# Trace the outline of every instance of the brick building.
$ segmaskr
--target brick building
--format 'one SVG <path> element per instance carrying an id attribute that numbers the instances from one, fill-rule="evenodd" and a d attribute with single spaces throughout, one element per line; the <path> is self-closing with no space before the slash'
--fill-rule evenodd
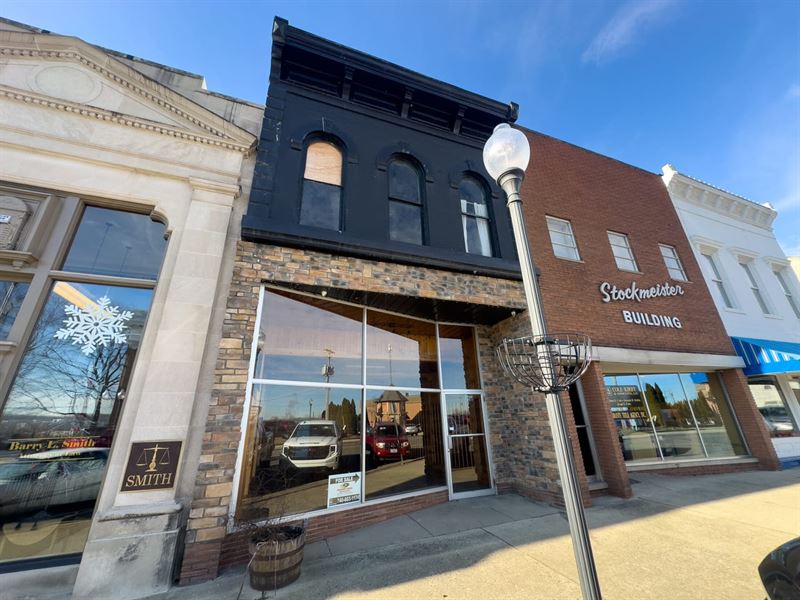
<path id="1" fill-rule="evenodd" d="M 741 369 L 743 365 L 730 343 L 694 255 L 660 176 L 535 132 L 526 132 L 531 145 L 531 160 L 522 189 L 525 216 L 534 258 L 539 268 L 545 315 L 550 331 L 579 331 L 592 337 L 595 361 L 570 393 L 580 444 L 581 464 L 591 486 L 623 497 L 631 494 L 628 473 L 637 469 L 702 473 L 758 467 L 777 468 L 777 461 L 762 419 L 750 395 Z"/>
<path id="2" fill-rule="evenodd" d="M 303 32 L 278 19 L 274 26 L 270 84 L 250 199 L 237 247 L 180 574 L 182 584 L 214 578 L 222 567 L 247 561 L 244 523 L 280 517 L 305 521 L 311 541 L 450 499 L 512 491 L 546 502 L 562 502 L 544 399 L 515 383 L 503 372 L 493 349 L 503 338 L 528 334 L 525 303 L 504 195 L 483 169 L 482 147 L 496 124 L 515 121 L 517 107 L 483 98 Z M 531 240 L 540 271 L 546 314 L 552 330 L 585 331 L 595 339 L 598 360 L 564 400 L 573 449 L 579 460 L 584 501 L 589 505 L 592 490 L 630 496 L 629 469 L 680 466 L 702 471 L 775 466 L 775 458 L 741 378 L 741 361 L 734 354 L 659 176 L 530 131 L 533 159 L 522 191 Z M 620 300 L 632 286 L 658 296 L 648 300 Z M 338 484 L 347 480 L 347 495 L 337 495 Z M 664 260 L 673 252 L 672 279 Z M 611 239 L 623 267 L 615 265 Z"/>

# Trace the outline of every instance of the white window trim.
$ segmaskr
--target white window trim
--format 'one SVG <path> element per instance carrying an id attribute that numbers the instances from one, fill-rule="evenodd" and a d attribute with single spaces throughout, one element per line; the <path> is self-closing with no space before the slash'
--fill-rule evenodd
<path id="1" fill-rule="evenodd" d="M 553 254 L 557 259 L 570 261 L 573 262 L 582 262 L 580 251 L 577 245 L 577 241 L 570 221 L 549 215 L 545 215 L 548 234 Z M 569 229 L 569 235 L 574 245 L 570 246 L 553 241 L 551 235 L 550 221 L 555 221 L 563 223 L 566 223 Z M 555 252 L 555 246 L 559 246 L 565 248 L 570 248 L 574 250 L 577 258 L 575 258 L 560 256 Z M 558 233 L 565 235 L 562 231 L 555 231 Z"/>
<path id="2" fill-rule="evenodd" d="M 661 255 L 669 276 L 673 280 L 685 282 L 689 282 L 686 270 L 675 246 L 669 244 L 659 243 L 659 251 Z M 667 263 L 667 259 L 661 251 L 661 248 L 667 248 L 671 250 L 673 254 L 672 258 L 673 258 L 677 261 L 679 269 L 683 278 L 679 279 L 672 276 L 669 265 Z"/>
<path id="3" fill-rule="evenodd" d="M 757 308 L 763 316 L 771 318 L 783 318 L 775 312 L 775 304 L 767 291 L 764 281 L 756 267 L 757 263 L 756 258 L 758 255 L 750 251 L 745 254 L 741 249 L 735 248 L 729 249 L 734 255 L 740 267 L 744 270 L 746 269 L 752 278 L 752 282 L 746 277 L 745 283 L 750 290 Z M 756 296 L 756 290 L 763 301 L 764 307 L 761 306 Z"/>
<path id="4" fill-rule="evenodd" d="M 729 279 L 719 259 L 721 246 L 711 246 L 702 242 L 697 245 L 697 250 L 701 257 L 698 261 L 708 284 L 707 286 L 721 309 L 734 312 L 742 312 L 740 306 L 738 299 L 735 295 Z M 727 306 L 716 285 L 713 286 L 709 283 L 715 283 L 719 280 L 729 299 L 731 306 Z M 710 258 L 715 266 L 717 273 L 714 272 L 711 266 L 705 258 L 706 256 Z"/>
<path id="5" fill-rule="evenodd" d="M 607 230 L 607 239 L 612 252 L 612 256 L 617 267 L 621 271 L 627 272 L 640 273 L 638 262 L 632 248 L 629 237 L 627 234 L 611 230 Z M 616 245 L 612 242 L 611 235 L 619 236 L 625 240 L 625 244 L 624 248 L 628 251 L 629 258 L 617 257 L 614 253 L 613 247 L 621 248 L 624 246 Z M 634 268 L 630 269 L 622 267 L 617 260 L 619 258 L 631 261 Z"/>
<path id="6" fill-rule="evenodd" d="M 790 313 L 800 320 L 800 290 L 798 290 L 798 282 L 796 277 L 790 266 L 785 266 L 782 262 L 766 261 L 777 282 L 780 294 L 785 298 L 789 309 Z"/>

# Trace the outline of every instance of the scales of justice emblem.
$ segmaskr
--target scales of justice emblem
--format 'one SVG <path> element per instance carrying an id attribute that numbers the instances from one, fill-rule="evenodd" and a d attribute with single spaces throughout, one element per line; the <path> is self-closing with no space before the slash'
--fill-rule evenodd
<path id="1" fill-rule="evenodd" d="M 138 491 L 171 488 L 175 485 L 175 478 L 181 450 L 181 441 L 149 441 L 149 442 L 132 442 L 121 491 Z"/>
<path id="2" fill-rule="evenodd" d="M 147 473 L 158 472 L 158 466 L 169 465 L 171 461 L 169 448 L 159 446 L 157 442 L 154 447 L 143 448 L 136 462 L 136 466 L 143 467 L 147 467 L 145 471 Z M 148 460 L 148 453 L 150 457 Z"/>

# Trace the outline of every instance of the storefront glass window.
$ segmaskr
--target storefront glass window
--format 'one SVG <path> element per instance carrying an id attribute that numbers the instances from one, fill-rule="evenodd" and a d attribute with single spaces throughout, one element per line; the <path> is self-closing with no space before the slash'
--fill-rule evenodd
<path id="1" fill-rule="evenodd" d="M 347 384 L 360 384 L 362 380 L 362 331 L 363 309 L 333 302 L 310 296 L 290 295 L 277 290 L 265 291 L 259 334 L 254 378 L 261 379 Z"/>
<path id="2" fill-rule="evenodd" d="M 61 270 L 67 271 L 103 275 L 155 280 L 159 272 L 167 243 L 163 224 L 154 222 L 148 215 L 125 212 L 87 205 Z"/>
<path id="3" fill-rule="evenodd" d="M 474 329 L 470 327 L 451 325 L 440 325 L 439 330 L 442 364 L 443 387 L 450 389 L 481 389 L 477 357 L 477 352 Z"/>
<path id="4" fill-rule="evenodd" d="M 126 391 L 152 295 L 152 290 L 56 281 L 41 313 L 3 410 L 0 422 L 0 561 L 81 552 L 87 536 L 96 497 L 99 491 L 117 420 Z"/>
<path id="5" fill-rule="evenodd" d="M 307 387 L 254 384 L 246 436 L 248 451 L 241 469 L 242 499 L 238 507 L 241 518 L 270 518 L 292 513 L 321 509 L 327 506 L 328 476 L 336 474 L 361 472 L 361 423 L 362 389 L 355 388 Z"/>
<path id="6" fill-rule="evenodd" d="M 776 381 L 772 377 L 750 378 L 749 387 L 758 408 L 763 418 L 771 437 L 780 437 L 796 435 L 798 432 L 798 428 L 786 404 Z"/>
<path id="7" fill-rule="evenodd" d="M 684 393 L 678 374 L 657 374 L 655 375 L 640 375 L 640 381 L 662 453 L 663 459 L 701 458 L 705 455 L 698 431 L 695 425 L 691 407 Z"/>
<path id="8" fill-rule="evenodd" d="M 436 331 L 433 323 L 413 319 L 388 313 L 368 311 L 367 318 L 367 384 L 379 386 L 392 386 L 414 388 L 439 388 L 437 358 Z"/>
<path id="9" fill-rule="evenodd" d="M 719 377 L 714 373 L 614 375 L 605 376 L 605 383 L 619 435 L 625 462 L 663 460 L 674 460 L 742 456 L 748 453 Z"/>
<path id="10" fill-rule="evenodd" d="M 452 464 L 454 492 L 491 489 L 492 485 L 483 419 L 475 333 L 472 327 L 441 324 L 324 299 L 319 296 L 269 288 L 264 290 L 239 476 L 236 505 L 236 519 L 258 520 L 343 506 L 447 485 L 448 435 L 452 438 L 459 462 Z M 439 338 L 442 350 L 443 388 L 439 385 Z M 443 415 L 442 396 L 449 389 L 459 393 L 446 396 L 448 415 Z"/>
<path id="11" fill-rule="evenodd" d="M 747 451 L 732 412 L 728 403 L 719 377 L 714 373 L 693 373 L 679 375 L 688 398 L 706 450 L 709 457 L 721 457 L 741 455 L 746 455 Z"/>
<path id="12" fill-rule="evenodd" d="M 367 391 L 366 430 L 365 446 L 367 455 L 366 494 L 367 500 L 446 484 L 439 394 L 426 392 L 403 392 L 392 389 Z"/>
<path id="13" fill-rule="evenodd" d="M 7 339 L 12 327 L 17 314 L 21 306 L 29 286 L 29 284 L 24 282 L 10 281 L 0 281 L 0 340 Z"/>
<path id="14" fill-rule="evenodd" d="M 631 461 L 644 460 L 649 461 L 659 459 L 660 456 L 649 414 L 639 387 L 638 377 L 634 375 L 613 375 L 605 377 L 605 383 L 611 407 L 612 414 L 618 431 L 619 441 L 625 461 Z"/>
<path id="15" fill-rule="evenodd" d="M 81 214 L 63 263 L 40 263 L 40 268 L 50 274 L 49 282 L 41 297 L 32 298 L 29 284 L 0 284 L 0 339 L 6 337 L 21 301 L 42 307 L 24 343 L 16 372 L 0 408 L 0 562 L 82 552 L 140 343 L 166 245 L 164 225 L 145 215 L 95 207 L 74 207 Z M 120 285 L 119 277 L 150 280 L 137 282 L 135 287 Z M 80 281 L 75 281 L 69 272 L 81 272 Z M 54 247 L 65 240 L 51 240 Z"/>

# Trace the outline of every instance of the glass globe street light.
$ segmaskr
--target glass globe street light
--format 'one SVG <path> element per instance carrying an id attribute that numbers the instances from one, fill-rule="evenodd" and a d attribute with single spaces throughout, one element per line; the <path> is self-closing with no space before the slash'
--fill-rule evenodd
<path id="1" fill-rule="evenodd" d="M 547 335 L 538 281 L 536 277 L 523 216 L 520 188 L 530 159 L 530 146 L 524 133 L 504 123 L 497 126 L 484 146 L 483 157 L 486 170 L 506 194 L 521 270 L 532 332 L 532 337 L 504 341 L 497 349 L 498 357 L 505 370 L 519 381 L 545 394 L 546 405 L 555 451 L 558 468 L 583 597 L 587 600 L 600 600 L 601 595 L 582 503 L 572 448 L 569 442 L 563 409 L 558 393 L 564 390 L 584 373 L 591 358 L 591 344 L 587 337 L 575 334 Z"/>

